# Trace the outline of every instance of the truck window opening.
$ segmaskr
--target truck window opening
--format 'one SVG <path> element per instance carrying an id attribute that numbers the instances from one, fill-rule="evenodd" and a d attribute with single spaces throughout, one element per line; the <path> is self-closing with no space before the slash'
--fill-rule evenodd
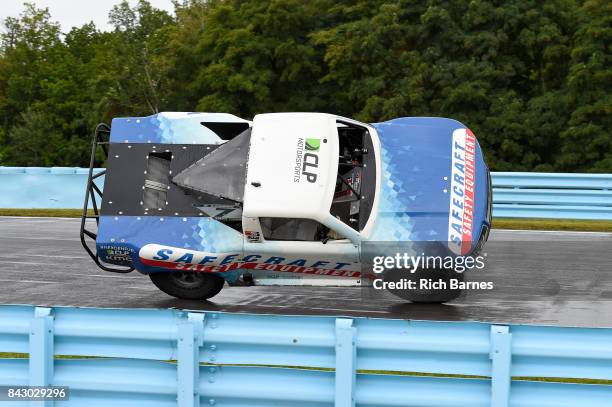
<path id="1" fill-rule="evenodd" d="M 375 165 L 370 135 L 367 128 L 338 120 L 339 153 L 338 168 L 334 196 L 330 210 L 331 214 L 345 223 L 355 230 L 360 231 L 364 228 L 371 210 L 372 193 L 375 187 L 371 174 L 375 171 Z"/>

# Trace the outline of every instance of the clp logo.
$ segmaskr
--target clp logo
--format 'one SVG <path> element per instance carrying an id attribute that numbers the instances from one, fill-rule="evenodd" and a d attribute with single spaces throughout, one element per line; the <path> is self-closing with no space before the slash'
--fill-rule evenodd
<path id="1" fill-rule="evenodd" d="M 305 144 L 305 150 L 309 152 L 304 154 L 302 169 L 302 174 L 306 176 L 307 181 L 311 183 L 315 183 L 317 179 L 317 175 L 315 171 L 318 167 L 319 156 L 315 153 L 320 150 L 320 138 L 307 138 Z"/>
<path id="2" fill-rule="evenodd" d="M 305 149 L 309 151 L 319 151 L 320 147 L 320 139 L 316 138 L 307 138 L 305 144 Z"/>

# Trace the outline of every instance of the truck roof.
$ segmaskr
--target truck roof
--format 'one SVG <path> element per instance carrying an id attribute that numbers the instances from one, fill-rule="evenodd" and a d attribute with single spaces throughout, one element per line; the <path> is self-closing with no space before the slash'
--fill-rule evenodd
<path id="1" fill-rule="evenodd" d="M 323 113 L 274 113 L 255 115 L 252 129 L 244 202 L 243 215 L 249 217 L 275 217 L 319 219 L 328 214 L 333 197 L 338 161 L 337 116 Z"/>

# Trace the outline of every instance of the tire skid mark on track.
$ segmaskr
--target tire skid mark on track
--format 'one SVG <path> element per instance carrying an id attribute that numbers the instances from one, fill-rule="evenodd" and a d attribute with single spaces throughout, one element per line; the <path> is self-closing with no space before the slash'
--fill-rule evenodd
<path id="1" fill-rule="evenodd" d="M 66 241 L 79 242 L 80 244 L 80 239 L 59 238 L 53 237 L 46 238 L 46 237 L 21 236 L 9 235 L 3 234 L 0 238 L 1 239 L 12 239 L 33 240 L 54 241 Z"/>
<path id="2" fill-rule="evenodd" d="M 37 283 L 50 284 L 62 284 L 62 282 L 56 281 L 51 281 L 31 280 L 24 280 L 22 279 L 18 280 L 4 279 L 0 279 L 0 281 L 4 282 L 17 283 L 15 284 L 26 283 L 32 283 L 39 284 Z"/>
<path id="3" fill-rule="evenodd" d="M 55 258 L 76 259 L 89 259 L 89 257 L 83 256 L 71 256 L 59 255 L 37 254 L 27 254 L 28 257 L 36 257 L 51 258 Z M 19 257 L 19 255 L 15 254 L 2 254 L 4 255 L 0 255 L 0 260 L 1 260 L 5 257 L 3 256 L 14 257 Z"/>
<path id="4" fill-rule="evenodd" d="M 15 261 L 8 261 L 0 259 L 0 265 L 1 263 L 14 264 L 33 265 L 38 266 L 47 266 L 50 264 L 48 263 L 35 263 L 31 262 Z"/>

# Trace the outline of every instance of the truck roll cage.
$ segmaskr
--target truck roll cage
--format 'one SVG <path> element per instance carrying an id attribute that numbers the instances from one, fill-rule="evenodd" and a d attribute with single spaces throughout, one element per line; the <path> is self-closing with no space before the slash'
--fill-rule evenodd
<path id="1" fill-rule="evenodd" d="M 81 218 L 80 235 L 81 243 L 88 254 L 101 269 L 109 272 L 122 273 L 128 273 L 133 271 L 134 267 L 125 268 L 113 267 L 102 264 L 97 254 L 97 250 L 92 250 L 87 243 L 86 237 L 92 239 L 95 243 L 97 236 L 97 229 L 99 225 L 99 207 L 96 195 L 97 195 L 101 204 L 103 194 L 102 190 L 96 185 L 95 180 L 106 174 L 106 169 L 94 174 L 94 167 L 96 159 L 96 155 L 99 147 L 103 150 L 106 159 L 108 157 L 110 130 L 110 126 L 104 123 L 101 123 L 96 126 L 93 137 L 92 148 L 83 210 Z M 86 229 L 86 219 L 95 219 L 96 225 L 96 232 Z M 89 215 L 89 206 L 90 202 L 94 215 Z"/>

